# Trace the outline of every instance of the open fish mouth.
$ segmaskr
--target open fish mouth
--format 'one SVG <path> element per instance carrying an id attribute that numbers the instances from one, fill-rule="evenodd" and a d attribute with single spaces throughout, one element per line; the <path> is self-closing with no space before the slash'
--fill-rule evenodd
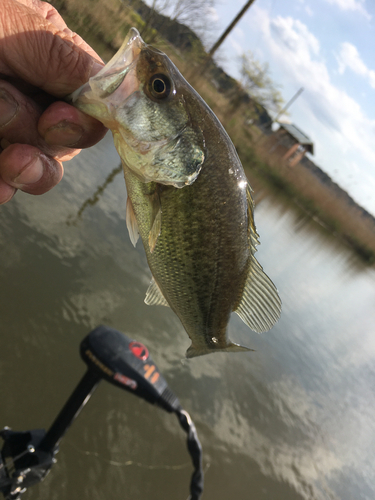
<path id="1" fill-rule="evenodd" d="M 65 99 L 74 104 L 78 99 L 84 95 L 88 98 L 94 98 L 104 99 L 112 94 L 120 87 L 126 76 L 135 66 L 141 51 L 146 45 L 142 39 L 137 29 L 131 28 L 123 43 L 118 51 L 106 65 L 94 76 L 89 79 L 89 81 L 80 87 Z M 123 100 L 135 90 L 136 83 L 134 78 L 121 88 L 121 95 L 118 99 Z"/>

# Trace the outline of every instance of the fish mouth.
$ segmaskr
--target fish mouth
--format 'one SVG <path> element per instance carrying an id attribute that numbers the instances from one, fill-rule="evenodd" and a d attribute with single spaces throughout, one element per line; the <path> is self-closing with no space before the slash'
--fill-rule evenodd
<path id="1" fill-rule="evenodd" d="M 65 99 L 69 102 L 79 106 L 79 99 L 83 96 L 92 99 L 103 99 L 110 96 L 120 86 L 131 69 L 135 66 L 141 51 L 146 46 L 137 29 L 131 27 L 123 43 L 117 52 L 103 68 L 86 83 L 80 87 Z"/>

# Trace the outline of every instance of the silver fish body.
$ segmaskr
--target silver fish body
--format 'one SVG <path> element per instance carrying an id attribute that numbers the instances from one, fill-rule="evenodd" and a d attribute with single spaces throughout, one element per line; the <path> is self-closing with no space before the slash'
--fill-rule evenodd
<path id="1" fill-rule="evenodd" d="M 270 329 L 280 316 L 281 304 L 276 288 L 264 272 L 254 256 L 257 238 L 253 217 L 253 204 L 250 187 L 233 144 L 217 118 L 200 97 L 184 79 L 166 55 L 144 44 L 137 32 L 133 28 L 119 52 L 98 75 L 73 94 L 72 98 L 76 106 L 100 120 L 112 130 L 116 147 L 122 159 L 128 196 L 126 217 L 131 239 L 135 244 L 140 233 L 153 279 L 146 296 L 146 303 L 170 306 L 180 319 L 192 342 L 187 352 L 188 357 L 219 351 L 239 351 L 248 349 L 227 340 L 227 327 L 232 310 L 236 312 L 251 329 L 260 332 Z"/>

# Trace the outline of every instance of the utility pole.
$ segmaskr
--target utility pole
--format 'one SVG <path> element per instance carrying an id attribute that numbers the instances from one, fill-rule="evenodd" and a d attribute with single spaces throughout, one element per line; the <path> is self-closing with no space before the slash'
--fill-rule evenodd
<path id="1" fill-rule="evenodd" d="M 273 120 L 272 118 L 264 124 L 263 123 L 262 128 L 263 132 L 268 126 L 272 126 L 273 123 L 276 123 L 280 116 L 286 112 L 287 110 L 291 105 L 300 95 L 304 90 L 304 89 L 302 86 L 293 96 L 287 103 L 277 114 Z M 277 148 L 280 143 L 278 140 L 268 152 L 272 152 Z M 258 137 L 262 139 L 262 136 Z"/>
<path id="2" fill-rule="evenodd" d="M 284 114 L 286 111 L 291 105 L 299 96 L 304 90 L 304 89 L 302 86 L 296 93 L 288 102 L 277 114 L 273 121 L 274 122 L 276 122 L 282 114 Z"/>
<path id="3" fill-rule="evenodd" d="M 255 0 L 248 0 L 247 2 L 241 10 L 226 29 L 220 37 L 215 43 L 210 50 L 209 50 L 207 59 L 212 58 L 217 49 L 218 49 L 228 35 L 232 30 Z"/>

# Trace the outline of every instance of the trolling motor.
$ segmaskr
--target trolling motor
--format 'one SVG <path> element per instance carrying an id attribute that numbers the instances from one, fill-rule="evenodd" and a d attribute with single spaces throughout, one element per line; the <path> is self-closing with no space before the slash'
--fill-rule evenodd
<path id="1" fill-rule="evenodd" d="M 190 500 L 199 500 L 203 491 L 202 450 L 194 425 L 188 413 L 183 410 L 177 398 L 170 389 L 151 358 L 148 349 L 142 344 L 128 338 L 120 332 L 105 326 L 99 326 L 85 337 L 80 346 L 80 353 L 88 368 L 86 372 L 69 398 L 48 431 L 39 429 L 23 432 L 15 432 L 6 427 L 0 432 L 0 436 L 4 442 L 0 457 L 0 489 L 6 500 L 18 500 L 27 488 L 43 480 L 55 462 L 55 455 L 58 451 L 58 445 L 61 439 L 88 400 L 99 383 L 103 379 L 142 398 L 151 403 L 159 406 L 165 410 L 176 414 L 180 424 L 187 434 L 187 445 L 194 467 L 190 487 Z"/>

